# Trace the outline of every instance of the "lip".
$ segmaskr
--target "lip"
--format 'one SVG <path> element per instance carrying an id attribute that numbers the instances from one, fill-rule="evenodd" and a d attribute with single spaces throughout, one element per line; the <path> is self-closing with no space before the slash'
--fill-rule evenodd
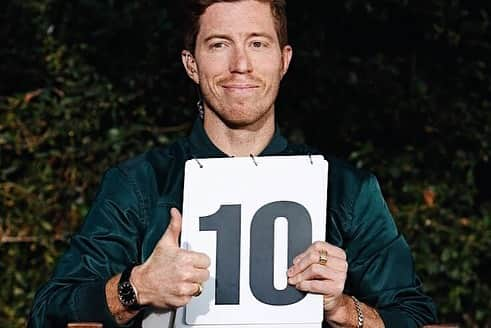
<path id="1" fill-rule="evenodd" d="M 258 88 L 258 86 L 253 84 L 233 83 L 235 84 L 229 84 L 223 85 L 223 88 L 233 90 L 246 90 Z"/>

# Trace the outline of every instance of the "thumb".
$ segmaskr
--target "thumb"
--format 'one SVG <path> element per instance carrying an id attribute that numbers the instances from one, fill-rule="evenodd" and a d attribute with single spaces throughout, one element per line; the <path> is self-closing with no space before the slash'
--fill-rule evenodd
<path id="1" fill-rule="evenodd" d="M 169 244 L 173 245 L 177 247 L 179 246 L 179 237 L 181 232 L 182 222 L 182 218 L 181 214 L 178 209 L 174 208 L 171 208 L 170 212 L 171 218 L 168 226 L 162 238 L 163 241 Z"/>

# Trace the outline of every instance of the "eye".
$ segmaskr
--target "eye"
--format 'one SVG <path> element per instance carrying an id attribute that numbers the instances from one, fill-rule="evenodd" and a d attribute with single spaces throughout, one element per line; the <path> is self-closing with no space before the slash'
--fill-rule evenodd
<path id="1" fill-rule="evenodd" d="M 223 42 L 214 42 L 216 43 L 212 43 L 210 46 L 211 48 L 216 49 L 220 49 L 225 47 L 225 43 Z"/>
<path id="2" fill-rule="evenodd" d="M 254 41 L 253 40 L 252 45 L 254 48 L 258 48 L 263 47 L 264 44 L 260 41 Z"/>

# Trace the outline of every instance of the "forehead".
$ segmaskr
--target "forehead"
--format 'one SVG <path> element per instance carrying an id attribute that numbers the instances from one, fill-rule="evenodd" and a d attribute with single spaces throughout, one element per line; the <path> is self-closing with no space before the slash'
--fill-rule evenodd
<path id="1" fill-rule="evenodd" d="M 235 2 L 222 2 L 216 3 L 207 8 L 203 15 L 200 18 L 200 27 L 198 35 L 198 39 L 208 37 L 215 34 L 220 35 L 238 35 L 265 34 L 270 36 L 276 38 L 275 22 L 271 10 L 269 3 L 252 0 L 246 0 Z"/>

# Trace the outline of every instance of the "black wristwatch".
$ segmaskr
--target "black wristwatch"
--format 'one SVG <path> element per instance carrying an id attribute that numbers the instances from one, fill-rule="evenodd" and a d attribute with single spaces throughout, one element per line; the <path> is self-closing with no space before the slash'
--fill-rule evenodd
<path id="1" fill-rule="evenodd" d="M 132 270 L 136 264 L 132 264 L 124 270 L 122 274 L 118 283 L 118 297 L 122 305 L 131 310 L 137 310 L 143 307 L 138 303 L 136 291 L 130 281 L 130 278 Z"/>

